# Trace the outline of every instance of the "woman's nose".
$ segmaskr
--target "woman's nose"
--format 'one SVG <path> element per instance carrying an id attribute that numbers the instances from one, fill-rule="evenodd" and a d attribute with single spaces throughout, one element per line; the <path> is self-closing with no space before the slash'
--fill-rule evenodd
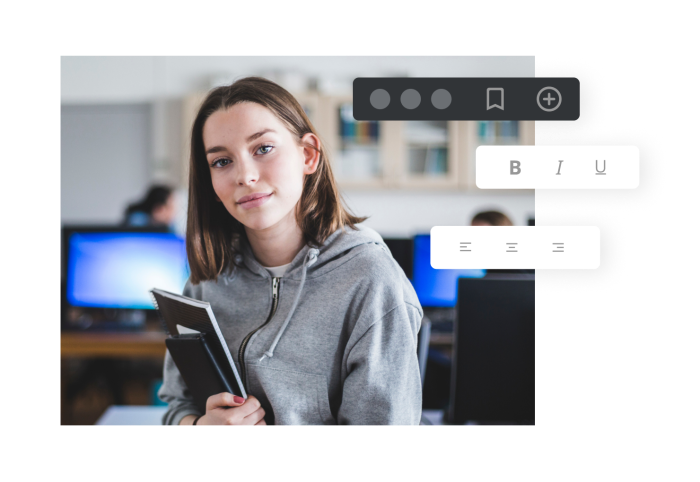
<path id="1" fill-rule="evenodd" d="M 238 185 L 243 186 L 254 184 L 259 179 L 259 174 L 255 167 L 254 163 L 246 160 L 239 163 L 239 168 L 237 174 L 237 179 L 236 181 Z"/>

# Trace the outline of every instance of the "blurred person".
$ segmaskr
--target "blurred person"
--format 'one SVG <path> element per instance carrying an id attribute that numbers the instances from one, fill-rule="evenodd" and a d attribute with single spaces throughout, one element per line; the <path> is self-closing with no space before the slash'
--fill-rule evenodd
<path id="1" fill-rule="evenodd" d="M 323 143 L 300 105 L 289 92 L 267 79 L 252 77 L 210 91 L 199 110 L 192 127 L 188 213 L 186 243 L 191 275 L 182 294 L 211 303 L 249 398 L 245 399 L 226 392 L 208 398 L 205 414 L 199 412 L 171 356 L 166 354 L 163 385 L 158 396 L 169 405 L 162 423 L 186 425 L 347 424 L 418 424 L 421 416 L 421 383 L 416 350 L 417 336 L 423 314 L 415 291 L 378 233 L 360 224 L 366 219 L 352 215 L 343 204 Z"/>
<path id="2" fill-rule="evenodd" d="M 173 191 L 170 187 L 163 185 L 154 185 L 149 188 L 147 193 L 143 199 L 128 206 L 125 212 L 125 217 L 124 224 L 131 226 L 161 226 L 167 226 L 172 228 L 176 214 L 176 199 Z"/>
<path id="3" fill-rule="evenodd" d="M 493 210 L 491 211 L 486 211 L 480 212 L 473 217 L 471 221 L 471 226 L 513 226 L 512 221 L 504 214 L 498 211 Z"/>

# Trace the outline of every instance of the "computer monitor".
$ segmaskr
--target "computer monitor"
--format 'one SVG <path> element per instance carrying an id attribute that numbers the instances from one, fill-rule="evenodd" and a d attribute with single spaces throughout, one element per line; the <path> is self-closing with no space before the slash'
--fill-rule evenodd
<path id="1" fill-rule="evenodd" d="M 168 232 L 148 232 L 141 230 L 102 231 L 91 229 L 82 231 L 73 229 L 65 235 L 66 267 L 65 294 L 67 303 L 71 306 L 86 308 L 153 309 L 149 291 L 155 287 L 180 294 L 189 275 L 184 239 Z"/>
<path id="2" fill-rule="evenodd" d="M 402 269 L 408 279 L 412 279 L 413 275 L 413 239 L 409 238 L 384 238 L 385 243 L 391 252 L 394 258 Z"/>
<path id="3" fill-rule="evenodd" d="M 457 317 L 454 337 L 450 402 L 448 418 L 450 423 L 463 424 L 471 421 L 479 423 L 534 424 L 535 416 L 535 281 L 522 279 L 499 280 L 495 279 L 459 279 Z"/>
<path id="4" fill-rule="evenodd" d="M 486 274 L 484 269 L 434 269 L 430 263 L 430 234 L 416 235 L 413 241 L 414 254 L 413 259 L 413 275 L 412 282 L 422 306 L 427 307 L 454 307 L 457 301 L 457 280 L 462 277 L 473 278 L 481 278 Z"/>

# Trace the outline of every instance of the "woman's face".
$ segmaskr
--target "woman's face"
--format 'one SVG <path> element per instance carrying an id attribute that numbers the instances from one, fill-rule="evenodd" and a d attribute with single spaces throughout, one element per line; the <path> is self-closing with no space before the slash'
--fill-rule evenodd
<path id="1" fill-rule="evenodd" d="M 234 105 L 226 110 L 217 111 L 208 118 L 203 127 L 203 140 L 214 191 L 229 213 L 248 229 L 263 230 L 285 223 L 297 223 L 294 214 L 296 205 L 302 194 L 304 176 L 315 172 L 320 158 L 316 150 L 300 145 L 299 141 L 273 113 L 265 107 L 255 103 L 247 102 Z M 319 139 L 314 134 L 307 134 L 301 139 L 319 148 Z"/>

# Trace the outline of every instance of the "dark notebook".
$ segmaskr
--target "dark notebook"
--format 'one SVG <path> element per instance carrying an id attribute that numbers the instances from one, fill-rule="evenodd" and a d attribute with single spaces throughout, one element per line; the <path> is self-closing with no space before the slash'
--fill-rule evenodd
<path id="1" fill-rule="evenodd" d="M 205 413 L 206 401 L 210 396 L 224 392 L 248 398 L 225 340 L 217 323 L 209 303 L 160 290 L 155 288 L 152 292 L 154 304 L 160 315 L 167 335 L 166 346 L 201 413 Z M 180 333 L 194 329 L 195 333 Z"/>

